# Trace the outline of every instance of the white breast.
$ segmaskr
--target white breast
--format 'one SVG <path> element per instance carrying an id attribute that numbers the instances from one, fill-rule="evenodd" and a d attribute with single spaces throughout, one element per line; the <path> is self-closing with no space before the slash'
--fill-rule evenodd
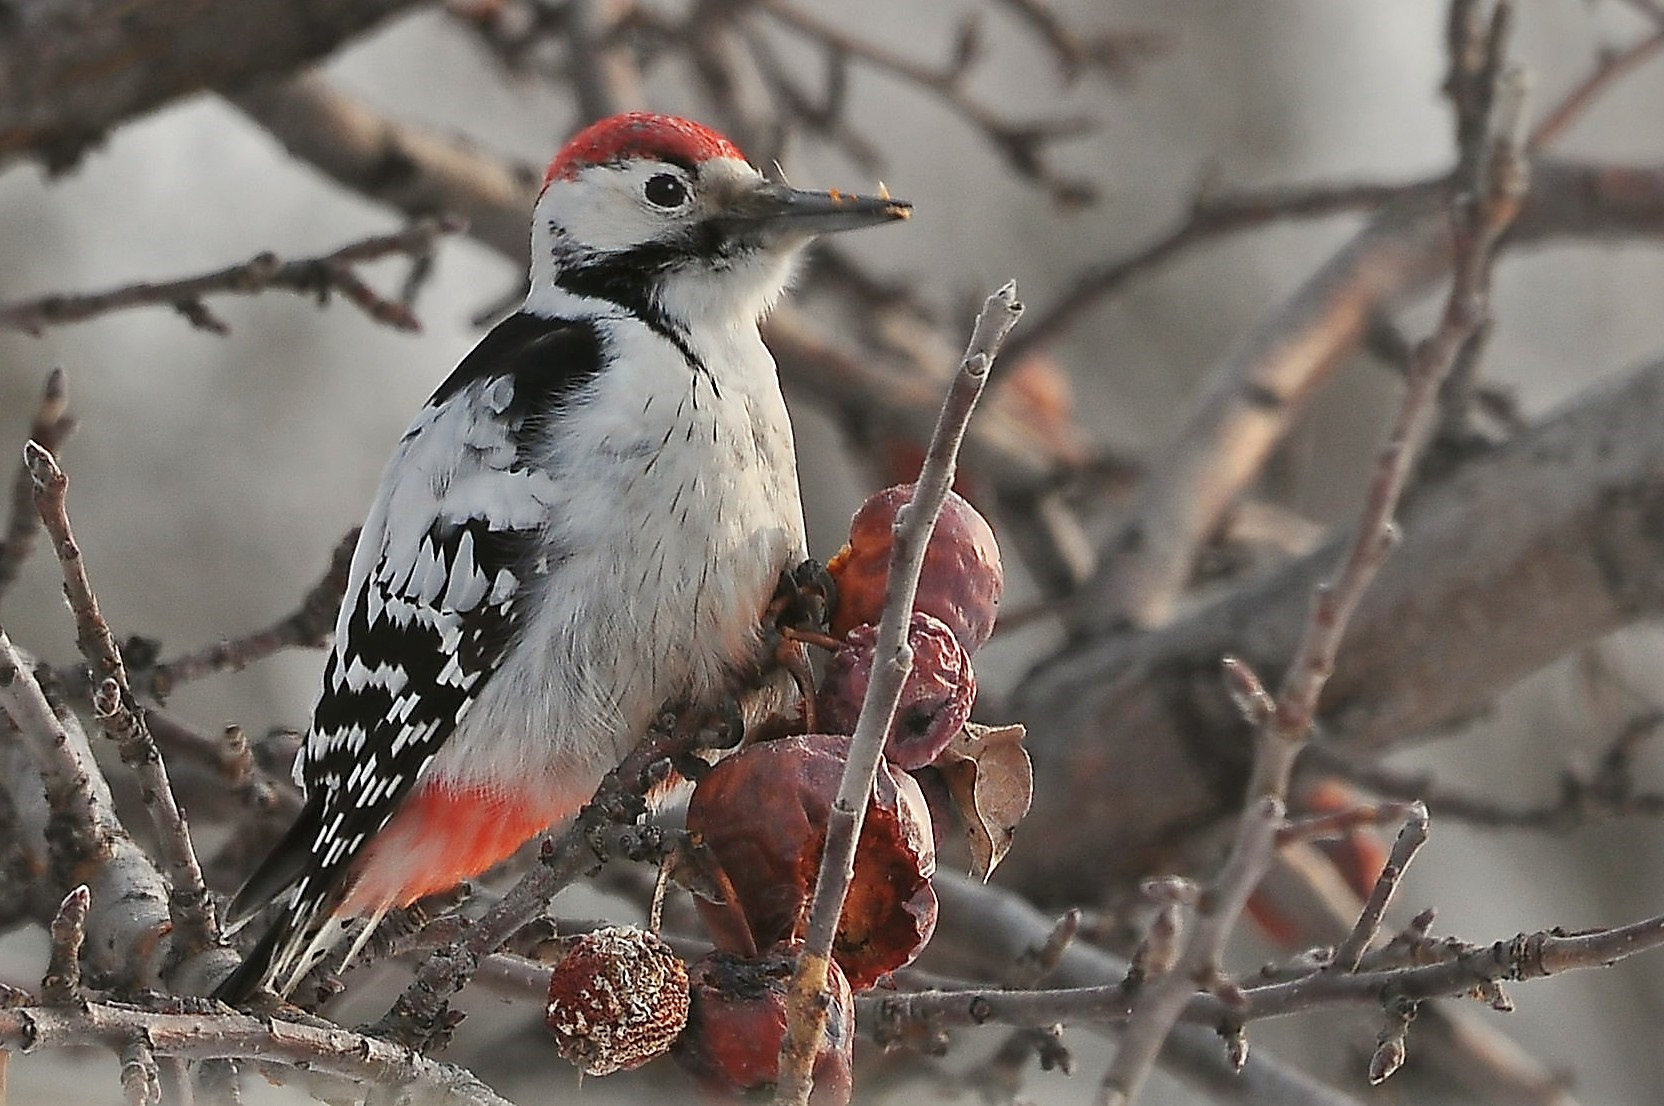
<path id="1" fill-rule="evenodd" d="M 613 359 L 572 409 L 549 421 L 543 466 L 551 478 L 545 576 L 529 584 L 523 634 L 428 769 L 428 775 L 460 786 L 493 786 L 504 780 L 523 781 L 547 792 L 554 807 L 569 809 L 581 802 L 666 705 L 686 697 L 710 701 L 754 654 L 759 619 L 781 573 L 807 555 L 791 431 L 771 358 L 751 323 L 715 330 L 693 346 L 712 374 L 697 373 L 673 345 L 631 316 L 601 323 Z"/>

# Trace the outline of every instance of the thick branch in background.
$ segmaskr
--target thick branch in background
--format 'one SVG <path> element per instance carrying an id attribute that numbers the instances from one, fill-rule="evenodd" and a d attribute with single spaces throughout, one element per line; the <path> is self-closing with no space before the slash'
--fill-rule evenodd
<path id="1" fill-rule="evenodd" d="M 1573 649 L 1664 608 L 1664 363 L 1596 391 L 1422 495 L 1402 520 L 1405 540 L 1360 606 L 1319 709 L 1324 741 L 1359 751 L 1380 749 L 1473 718 L 1513 683 Z M 1106 877 L 1128 878 L 1150 869 L 1191 830 L 1212 823 L 1239 803 L 1251 744 L 1220 679 L 1220 657 L 1237 654 L 1262 671 L 1278 671 L 1293 655 L 1313 590 L 1335 562 L 1339 545 L 1331 544 L 1256 583 L 1249 584 L 1159 631 L 1082 646 L 1038 668 L 1020 694 L 1020 715 L 1051 720 L 1029 736 L 1036 765 L 1036 804 L 1003 871 L 1044 902 L 1093 901 Z M 1046 849 L 1023 848 L 1022 839 L 1047 842 Z"/>
<path id="2" fill-rule="evenodd" d="M 1152 462 L 1127 518 L 1110 544 L 1074 620 L 1083 630 L 1160 626 L 1170 617 L 1200 548 L 1232 503 L 1257 479 L 1270 455 L 1332 372 L 1359 346 L 1369 320 L 1414 298 L 1450 269 L 1451 247 L 1444 186 L 1417 186 L 1381 212 L 1295 294 L 1277 307 L 1216 367 L 1183 428 Z M 1504 246 L 1533 244 L 1565 237 L 1664 236 L 1664 169 L 1604 167 L 1543 160 L 1531 165 L 1533 188 Z"/>
<path id="3" fill-rule="evenodd" d="M 0 7 L 0 167 L 19 157 L 37 157 L 54 170 L 66 169 L 114 127 L 180 97 L 206 89 L 231 92 L 318 61 L 348 40 L 397 12 L 417 6 L 414 0 L 151 0 L 19 0 Z"/>
<path id="4" fill-rule="evenodd" d="M 541 176 L 534 166 L 517 166 L 490 156 L 460 141 L 389 119 L 337 90 L 316 73 L 248 90 L 234 99 L 233 103 L 280 141 L 288 152 L 353 191 L 417 218 L 451 213 L 466 219 L 471 236 L 521 264 L 529 252 L 529 216 Z"/>

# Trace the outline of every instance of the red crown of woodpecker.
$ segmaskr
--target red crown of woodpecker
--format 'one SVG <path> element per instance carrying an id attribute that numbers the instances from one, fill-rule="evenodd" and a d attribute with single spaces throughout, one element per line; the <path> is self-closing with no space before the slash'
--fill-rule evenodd
<path id="1" fill-rule="evenodd" d="M 543 181 L 544 189 L 556 179 L 572 179 L 582 168 L 644 156 L 692 167 L 712 158 L 731 158 L 745 160 L 743 153 L 724 136 L 698 123 L 678 117 L 644 112 L 632 112 L 605 118 L 581 130 L 562 148 L 549 165 Z"/>

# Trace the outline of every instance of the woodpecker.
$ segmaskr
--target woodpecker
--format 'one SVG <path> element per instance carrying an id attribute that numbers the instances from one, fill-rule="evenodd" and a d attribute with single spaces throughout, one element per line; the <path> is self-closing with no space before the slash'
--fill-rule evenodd
<path id="1" fill-rule="evenodd" d="M 598 121 L 573 137 L 550 163 L 532 216 L 530 290 L 522 309 L 492 329 L 436 390 L 396 446 L 358 540 L 309 732 L 294 769 L 307 800 L 296 822 L 232 901 L 233 926 L 280 902 L 274 923 L 217 994 L 236 1003 L 264 984 L 286 995 L 319 957 L 360 927 L 350 958 L 384 913 L 480 873 L 577 810 L 668 703 L 721 701 L 758 648 L 761 618 L 782 574 L 807 556 L 792 429 L 759 321 L 786 288 L 799 251 L 813 236 L 908 218 L 911 205 L 890 198 L 798 190 L 766 180 L 725 137 L 688 119 L 636 112 Z"/>

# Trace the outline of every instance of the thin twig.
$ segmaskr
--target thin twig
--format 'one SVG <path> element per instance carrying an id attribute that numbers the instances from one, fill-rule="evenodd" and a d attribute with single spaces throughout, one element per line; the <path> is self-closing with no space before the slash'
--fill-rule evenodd
<path id="1" fill-rule="evenodd" d="M 1377 209 L 1410 193 L 1443 187 L 1443 179 L 1400 184 L 1369 182 L 1318 183 L 1218 194 L 1212 189 L 1198 190 L 1183 221 L 1150 243 L 1123 256 L 1089 265 L 1065 282 L 1065 291 L 1012 340 L 1006 354 L 1013 363 L 1032 351 L 1055 343 L 1091 310 L 1124 287 L 1193 247 L 1225 236 L 1290 220 L 1315 219 Z"/>
<path id="2" fill-rule="evenodd" d="M 1147 1078 L 1173 1026 L 1198 986 L 1215 993 L 1223 991 L 1236 995 L 1235 988 L 1220 977 L 1219 955 L 1247 900 L 1272 857 L 1276 830 L 1286 811 L 1280 795 L 1266 795 L 1255 802 L 1244 812 L 1231 852 L 1218 875 L 1213 892 L 1198 906 L 1193 923 L 1173 968 L 1156 979 L 1151 987 L 1140 997 L 1104 1081 L 1100 1101 L 1110 1105 L 1130 1102 Z M 1227 1003 L 1234 1012 L 1241 1004 L 1239 997 Z"/>
<path id="3" fill-rule="evenodd" d="M 90 888 L 82 883 L 70 891 L 62 901 L 49 927 L 51 942 L 48 966 L 41 982 L 41 1002 L 58 1005 L 75 1005 L 82 1001 L 80 955 L 86 936 L 86 922 L 91 903 Z"/>
<path id="4" fill-rule="evenodd" d="M 146 1033 L 139 1029 L 131 1034 L 118 1050 L 118 1058 L 120 1065 L 120 1081 L 127 1106 L 156 1106 L 161 1100 L 161 1080 L 155 1052 Z"/>
<path id="5" fill-rule="evenodd" d="M 141 784 L 142 799 L 158 839 L 170 886 L 169 903 L 176 956 L 186 956 L 218 944 L 218 926 L 183 812 L 172 789 L 165 764 L 150 733 L 143 709 L 134 697 L 115 638 L 101 612 L 68 518 L 66 502 L 68 479 L 50 452 L 32 440 L 25 448 L 25 458 L 35 482 L 35 503 L 43 524 L 55 544 L 64 578 L 64 589 L 76 621 L 78 643 L 98 682 L 93 698 L 94 713 Z"/>
<path id="6" fill-rule="evenodd" d="M 0 597 L 14 582 L 32 550 L 41 526 L 33 505 L 33 481 L 26 465 L 20 463 L 12 484 L 9 518 L 4 538 L 0 543 Z M 31 422 L 28 437 L 56 453 L 75 428 L 76 420 L 68 414 L 66 375 L 59 367 L 48 374 L 39 406 Z"/>
<path id="7" fill-rule="evenodd" d="M 1527 149 L 1537 151 L 1553 144 L 1580 118 L 1588 111 L 1601 96 L 1624 77 L 1646 64 L 1664 50 L 1664 26 L 1657 31 L 1619 50 L 1603 52 L 1594 68 L 1553 106 L 1533 128 L 1526 142 Z"/>
<path id="8" fill-rule="evenodd" d="M 1347 972 L 1355 972 L 1378 933 L 1382 919 L 1411 860 L 1428 838 L 1429 819 L 1426 807 L 1418 803 L 1413 805 L 1395 841 L 1388 858 L 1352 930 L 1336 949 L 1330 965 L 1332 969 Z"/>
<path id="9" fill-rule="evenodd" d="M 289 647 L 320 648 L 327 644 L 335 628 L 336 618 L 360 529 L 354 527 L 337 543 L 325 573 L 308 591 L 297 609 L 269 627 L 232 639 L 226 639 L 152 667 L 141 680 L 146 693 L 164 701 L 178 685 L 218 672 L 237 671 Z"/>
<path id="10" fill-rule="evenodd" d="M 268 251 L 246 262 L 203 275 L 165 282 L 142 282 L 97 293 L 52 295 L 0 307 L 0 327 L 38 335 L 49 327 L 85 321 L 118 310 L 142 306 L 171 305 L 194 326 L 218 334 L 228 333 L 228 327 L 211 313 L 203 301 L 205 296 L 221 294 L 252 295 L 276 288 L 314 297 L 323 303 L 334 290 L 375 320 L 406 332 L 420 330 L 420 324 L 407 305 L 381 297 L 353 273 L 354 265 L 392 255 L 405 255 L 416 261 L 431 254 L 438 237 L 463 229 L 462 221 L 451 218 L 422 218 L 397 233 L 366 238 L 319 257 L 286 262 Z"/>
<path id="11" fill-rule="evenodd" d="M 1083 913 L 1077 908 L 1071 908 L 1062 914 L 1044 941 L 1038 945 L 1031 945 L 1018 959 L 1008 977 L 1008 982 L 1015 987 L 1035 987 L 1055 970 L 1064 953 L 1079 932 Z"/>
<path id="12" fill-rule="evenodd" d="M 854 853 L 882 755 L 883 746 L 913 661 L 906 633 L 926 547 L 954 477 L 959 449 L 976 402 L 1005 338 L 1022 314 L 1013 281 L 988 297 L 976 321 L 966 353 L 946 399 L 910 501 L 897 512 L 884 608 L 880 619 L 873 668 L 828 823 L 827 837 L 809 910 L 804 944 L 789 990 L 786 1033 L 781 1047 L 776 1102 L 803 1106 L 808 1100 L 814 1058 L 824 1029 L 830 953 L 853 871 Z"/>
<path id="13" fill-rule="evenodd" d="M 1173 44 L 1172 37 L 1161 32 L 1139 29 L 1085 34 L 1068 25 L 1058 12 L 1043 0 L 1000 0 L 1000 4 L 1028 24 L 1051 51 L 1066 80 L 1072 81 L 1089 69 L 1098 68 L 1116 82 L 1130 82 L 1141 63 L 1169 51 Z"/>
<path id="14" fill-rule="evenodd" d="M 1370 1085 L 1377 1086 L 1396 1073 L 1405 1061 L 1407 1054 L 1406 1038 L 1410 1026 L 1419 1010 L 1419 1002 L 1396 997 L 1386 1002 L 1383 1026 L 1377 1037 L 1376 1047 L 1369 1062 L 1367 1076 Z"/>
<path id="15" fill-rule="evenodd" d="M 1431 414 L 1439 386 L 1464 347 L 1481 328 L 1486 317 L 1491 249 L 1516 214 L 1524 189 L 1524 171 L 1515 134 L 1524 93 L 1514 77 L 1510 103 L 1502 106 L 1495 143 L 1486 142 L 1484 130 L 1475 141 L 1486 149 L 1476 158 L 1470 179 L 1453 199 L 1456 252 L 1452 287 L 1438 328 L 1415 351 L 1404 393 L 1387 444 L 1378 459 L 1355 538 L 1335 583 L 1319 592 L 1301 644 L 1279 690 L 1274 726 L 1281 735 L 1299 740 L 1311 727 L 1320 693 L 1333 670 L 1335 654 L 1349 618 L 1398 535 L 1392 519 Z M 1499 3 L 1492 35 L 1505 35 L 1510 6 Z M 1500 83 L 1505 77 L 1498 71 L 1488 79 Z"/>
<path id="16" fill-rule="evenodd" d="M 1561 774 L 1558 799 L 1538 805 L 1511 804 L 1488 795 L 1453 790 L 1438 786 L 1429 775 L 1397 772 L 1373 763 L 1364 763 L 1320 744 L 1307 751 L 1305 763 L 1341 776 L 1373 792 L 1404 801 L 1419 800 L 1440 818 L 1488 828 L 1565 832 L 1597 820 L 1631 817 L 1664 818 L 1664 793 L 1637 790 L 1631 767 L 1638 744 L 1664 730 L 1664 714 L 1650 711 L 1627 724 L 1592 769 L 1569 768 Z"/>
<path id="17" fill-rule="evenodd" d="M 1468 996 L 1500 982 L 1535 980 L 1577 970 L 1602 969 L 1639 954 L 1664 947 L 1664 914 L 1618 927 L 1569 934 L 1556 927 L 1476 944 L 1452 940 L 1430 942 L 1407 956 L 1412 962 L 1374 969 L 1365 961 L 1365 970 L 1353 973 L 1325 971 L 1321 964 L 1310 964 L 1288 978 L 1262 983 L 1250 978 L 1234 982 L 1229 997 L 1191 990 L 1179 1012 L 1182 1022 L 1213 1026 L 1225 1021 L 1244 1023 L 1334 1008 L 1374 1004 L 1386 993 L 1414 1000 Z M 1060 1023 L 1093 1027 L 1130 1021 L 1145 1001 L 1135 988 L 1115 984 L 1042 990 L 997 989 L 913 992 L 870 992 L 857 998 L 858 1021 L 863 1032 L 881 1039 L 901 1039 L 911 1025 L 930 1025 L 939 1030 L 995 1024 L 1016 1027 L 1040 1027 Z"/>
<path id="18" fill-rule="evenodd" d="M 933 93 L 981 133 L 1017 175 L 1042 185 L 1060 205 L 1078 205 L 1095 199 L 1095 190 L 1089 182 L 1062 177 L 1046 163 L 1044 152 L 1052 143 L 1084 135 L 1096 127 L 1095 121 L 1082 117 L 1061 117 L 1023 122 L 1010 121 L 966 93 L 965 84 L 979 54 L 974 45 L 964 45 L 975 32 L 961 32 L 961 45 L 954 57 L 941 67 L 930 66 L 849 32 L 844 24 L 828 20 L 782 0 L 762 0 L 757 6 L 787 27 L 833 53 L 855 59 Z"/>
<path id="19" fill-rule="evenodd" d="M 1364 803 L 1348 808 L 1301 816 L 1287 821 L 1277 830 L 1276 843 L 1279 848 L 1305 841 L 1342 838 L 1359 829 L 1381 827 L 1395 822 L 1402 823 L 1409 816 L 1410 806 L 1406 802 L 1387 801 L 1378 803 Z"/>
<path id="20" fill-rule="evenodd" d="M 59 720 L 29 666 L 4 631 L 0 629 L 0 708 L 13 722 L 26 745 L 44 788 L 45 798 L 57 832 L 47 837 L 55 866 L 65 874 L 105 851 L 112 816 L 88 785 L 88 772 L 97 769 L 80 756 L 64 723 Z"/>

